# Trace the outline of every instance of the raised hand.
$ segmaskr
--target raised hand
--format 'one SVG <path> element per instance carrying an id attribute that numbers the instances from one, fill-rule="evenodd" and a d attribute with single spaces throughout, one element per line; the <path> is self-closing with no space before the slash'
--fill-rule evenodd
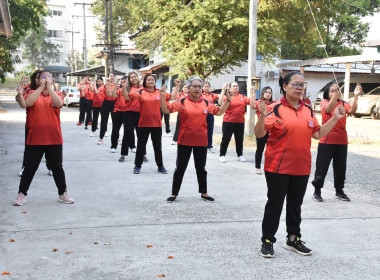
<path id="1" fill-rule="evenodd" d="M 335 84 L 331 86 L 330 90 L 333 91 L 333 97 L 337 99 L 339 99 L 340 95 L 339 89 L 338 85 Z"/>
<path id="2" fill-rule="evenodd" d="M 364 94 L 362 89 L 361 85 L 357 85 L 355 88 L 354 93 L 355 96 Z"/>
<path id="3" fill-rule="evenodd" d="M 226 83 L 222 86 L 222 90 L 223 88 L 224 90 L 228 87 L 228 83 Z"/>
<path id="4" fill-rule="evenodd" d="M 227 99 L 231 100 L 232 96 L 231 92 L 232 91 L 228 90 L 225 92 L 225 96 L 226 94 Z"/>
<path id="5" fill-rule="evenodd" d="M 334 115 L 335 117 L 339 119 L 343 118 L 346 114 L 345 108 L 341 105 L 335 110 Z"/>
<path id="6" fill-rule="evenodd" d="M 260 113 L 260 117 L 261 115 L 265 116 L 267 111 L 267 106 L 265 102 L 263 101 L 261 101 L 257 108 Z"/>
<path id="7" fill-rule="evenodd" d="M 175 78 L 174 83 L 176 86 L 180 86 L 181 84 L 181 80 L 180 79 L 176 79 Z"/>
<path id="8" fill-rule="evenodd" d="M 165 86 L 164 84 L 159 91 L 161 95 L 161 96 L 165 96 L 167 88 L 166 84 Z"/>

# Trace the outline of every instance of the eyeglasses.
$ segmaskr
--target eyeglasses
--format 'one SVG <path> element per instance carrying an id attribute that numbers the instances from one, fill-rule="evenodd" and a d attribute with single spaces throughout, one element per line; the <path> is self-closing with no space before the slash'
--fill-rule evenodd
<path id="1" fill-rule="evenodd" d="M 291 85 L 296 89 L 302 89 L 307 87 L 307 83 L 288 83 Z"/>
<path id="2" fill-rule="evenodd" d="M 202 85 L 191 85 L 191 87 L 192 87 L 196 89 L 196 88 L 201 89 L 202 89 Z"/>

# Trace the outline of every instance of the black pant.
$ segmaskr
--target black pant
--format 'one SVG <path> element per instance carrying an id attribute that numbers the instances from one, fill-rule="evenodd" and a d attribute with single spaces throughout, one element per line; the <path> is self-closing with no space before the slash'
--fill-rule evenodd
<path id="1" fill-rule="evenodd" d="M 328 170 L 331 160 L 333 160 L 334 186 L 337 192 L 341 192 L 343 190 L 345 181 L 347 156 L 347 151 L 348 145 L 328 144 L 319 143 L 318 147 L 318 151 L 316 163 L 316 167 L 314 179 L 312 183 L 315 188 L 323 188 L 324 183 Z"/>
<path id="2" fill-rule="evenodd" d="M 267 140 L 269 136 L 269 132 L 267 132 L 265 136 L 261 138 L 256 138 L 257 147 L 255 155 L 255 166 L 258 170 L 259 169 L 261 168 L 261 164 L 262 156 L 264 151 L 265 145 L 266 147 Z"/>
<path id="3" fill-rule="evenodd" d="M 88 100 L 84 97 L 80 97 L 80 103 L 79 101 L 80 106 L 79 111 L 80 109 L 79 117 L 79 121 L 80 123 L 84 123 L 86 108 L 86 100 Z"/>
<path id="4" fill-rule="evenodd" d="M 184 174 L 187 168 L 188 163 L 192 152 L 193 152 L 194 161 L 197 177 L 199 188 L 199 193 L 203 194 L 207 193 L 207 172 L 205 168 L 207 156 L 207 148 L 200 146 L 193 146 L 177 145 L 177 153 L 176 168 L 174 172 L 173 178 L 172 191 L 172 195 L 177 196 L 179 192 L 182 182 Z"/>
<path id="5" fill-rule="evenodd" d="M 150 133 L 155 155 L 155 160 L 158 167 L 163 167 L 162 150 L 161 140 L 162 136 L 162 128 L 160 127 L 139 127 L 137 131 L 138 135 L 137 146 L 136 156 L 135 159 L 135 166 L 140 167 L 142 166 L 143 162 L 143 158 L 146 153 L 146 146 Z"/>
<path id="6" fill-rule="evenodd" d="M 223 132 L 222 140 L 220 148 L 220 156 L 224 156 L 226 155 L 228 146 L 232 136 L 234 134 L 235 141 L 236 147 L 236 152 L 238 157 L 243 155 L 243 151 L 244 129 L 244 123 L 239 123 L 223 122 L 222 127 L 222 134 Z"/>
<path id="7" fill-rule="evenodd" d="M 53 173 L 54 180 L 58 189 L 58 194 L 61 195 L 66 191 L 66 187 L 65 174 L 62 165 L 62 145 L 26 145 L 25 154 L 25 168 L 21 177 L 19 188 L 19 192 L 20 192 L 26 195 L 35 174 L 38 168 L 44 153 L 47 160 L 47 162 Z"/>
<path id="8" fill-rule="evenodd" d="M 170 133 L 171 132 L 170 127 L 170 114 L 163 114 L 161 109 L 160 108 L 161 112 L 161 121 L 163 116 L 164 117 L 165 123 L 166 133 Z"/>
<path id="9" fill-rule="evenodd" d="M 93 100 L 90 100 L 86 99 L 86 105 L 85 109 L 86 115 L 85 122 L 85 126 L 88 126 L 88 123 L 91 122 L 92 122 L 92 110 Z"/>
<path id="10" fill-rule="evenodd" d="M 113 113 L 115 101 L 108 100 L 104 100 L 102 105 L 101 114 L 101 120 L 100 139 L 103 139 L 104 136 L 106 131 L 107 131 L 107 126 L 109 117 L 109 113 L 111 113 L 111 120 L 113 117 Z"/>
<path id="11" fill-rule="evenodd" d="M 26 154 L 25 156 L 26 150 L 26 145 L 27 147 L 26 143 L 28 135 L 28 127 L 25 126 L 25 145 L 24 150 L 23 161 L 22 168 L 26 167 L 25 166 L 25 160 Z M 46 166 L 48 170 L 51 170 L 51 168 L 49 168 L 48 162 L 46 162 Z M 45 160 L 46 158 L 46 153 L 45 155 Z"/>
<path id="12" fill-rule="evenodd" d="M 127 135 L 127 147 L 131 148 L 136 148 L 135 141 L 135 136 L 134 132 L 136 129 L 136 133 L 137 133 L 140 114 L 139 112 L 129 111 L 127 111 L 125 112 L 126 116 L 126 127 L 125 134 L 123 135 Z M 146 154 L 145 152 L 144 155 Z"/>
<path id="13" fill-rule="evenodd" d="M 111 148 L 117 148 L 119 136 L 119 132 L 122 125 L 124 126 L 124 133 L 122 143 L 121 151 L 121 155 L 128 155 L 128 146 L 126 128 L 126 112 L 122 112 L 118 111 L 120 112 L 114 112 L 113 115 L 113 122 L 111 138 Z"/>
<path id="14" fill-rule="evenodd" d="M 212 140 L 214 127 L 214 115 L 209 113 L 208 112 L 206 120 L 207 122 L 207 128 L 208 144 L 207 148 L 213 148 Z"/>
<path id="15" fill-rule="evenodd" d="M 285 196 L 287 200 L 286 207 L 286 224 L 288 236 L 295 235 L 301 237 L 300 229 L 301 219 L 301 207 L 307 186 L 309 175 L 299 176 L 266 172 L 265 173 L 268 188 L 267 195 L 268 199 L 265 208 L 264 216 L 262 224 L 262 241 L 264 242 L 266 238 L 272 242 L 276 242 L 275 235 L 278 229 Z"/>
<path id="16" fill-rule="evenodd" d="M 95 132 L 98 128 L 98 120 L 101 109 L 101 107 L 93 107 L 93 115 L 92 128 L 92 132 Z"/>
<path id="17" fill-rule="evenodd" d="M 178 111 L 177 116 L 177 120 L 176 125 L 175 132 L 173 136 L 173 141 L 177 142 L 178 138 L 179 131 L 180 127 L 180 114 Z"/>

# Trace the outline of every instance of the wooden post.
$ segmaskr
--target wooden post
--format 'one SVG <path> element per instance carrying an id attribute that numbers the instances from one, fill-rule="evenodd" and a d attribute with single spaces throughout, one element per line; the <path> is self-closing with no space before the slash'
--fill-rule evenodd
<path id="1" fill-rule="evenodd" d="M 344 100 L 348 100 L 349 96 L 350 81 L 350 77 L 351 63 L 349 62 L 347 63 L 346 64 L 345 78 L 344 95 Z"/>

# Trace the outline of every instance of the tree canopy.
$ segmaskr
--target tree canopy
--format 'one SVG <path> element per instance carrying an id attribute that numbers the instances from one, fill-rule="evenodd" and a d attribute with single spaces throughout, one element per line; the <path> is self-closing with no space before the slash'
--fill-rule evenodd
<path id="1" fill-rule="evenodd" d="M 249 0 L 121 0 L 114 1 L 113 20 L 116 39 L 126 32 L 133 35 L 133 39 L 138 49 L 149 49 L 153 55 L 157 52 L 165 58 L 171 70 L 171 74 L 178 74 L 182 77 L 196 74 L 204 78 L 212 74 L 218 74 L 225 70 L 241 64 L 247 60 L 249 32 L 248 22 L 249 16 Z M 285 1 L 271 0 L 259 0 L 258 4 L 257 33 L 257 50 L 267 60 L 278 57 L 293 59 L 302 59 L 326 56 L 317 46 L 321 44 L 308 4 L 310 4 L 329 55 L 341 55 L 354 54 L 358 52 L 357 45 L 364 41 L 369 27 L 359 21 L 362 16 L 371 14 L 379 8 L 380 0 L 289 0 Z M 93 9 L 94 14 L 104 17 L 104 1 L 96 0 Z"/>
<path id="2" fill-rule="evenodd" d="M 37 30 L 41 24 L 40 19 L 46 15 L 46 0 L 8 0 L 12 27 L 13 36 L 7 40 L 4 35 L 0 35 L 0 81 L 4 82 L 5 77 L 3 72 L 12 72 L 14 69 L 14 64 L 20 62 L 20 58 L 16 53 L 17 49 L 20 45 L 21 41 L 27 34 L 28 30 Z"/>

